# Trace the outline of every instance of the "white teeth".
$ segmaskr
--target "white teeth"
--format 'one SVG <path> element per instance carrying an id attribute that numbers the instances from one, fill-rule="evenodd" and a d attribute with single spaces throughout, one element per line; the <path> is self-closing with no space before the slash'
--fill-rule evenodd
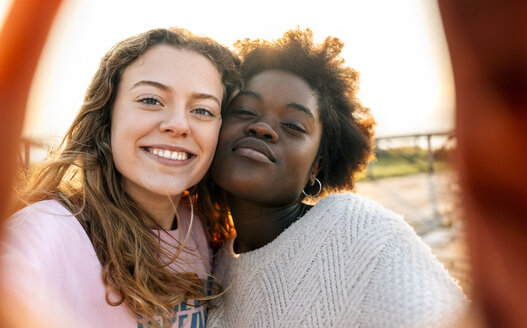
<path id="1" fill-rule="evenodd" d="M 154 155 L 168 159 L 175 160 L 185 160 L 188 158 L 188 154 L 185 152 L 172 152 L 168 150 L 161 149 L 155 148 L 150 148 L 150 152 Z"/>

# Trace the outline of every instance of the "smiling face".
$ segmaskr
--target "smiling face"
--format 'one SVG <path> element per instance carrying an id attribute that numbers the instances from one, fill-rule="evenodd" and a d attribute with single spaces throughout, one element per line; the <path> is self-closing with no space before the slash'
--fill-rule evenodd
<path id="1" fill-rule="evenodd" d="M 318 166 L 314 165 L 320 143 L 322 131 L 316 95 L 304 80 L 290 73 L 276 70 L 269 70 L 260 73 L 253 77 L 232 103 L 225 116 L 212 169 L 213 178 L 220 186 L 234 196 L 243 199 L 277 206 L 288 204 L 297 200 L 308 181 L 318 173 Z"/>
<path id="2" fill-rule="evenodd" d="M 221 121 L 220 113 L 223 89 L 220 75 L 214 65 L 205 57 L 195 52 L 177 49 L 170 46 L 160 45 L 152 48 L 125 69 L 120 80 L 112 115 L 111 134 L 111 142 L 114 164 L 123 177 L 124 188 L 135 200 L 144 204 L 147 199 L 158 198 L 168 201 L 167 195 L 176 196 L 201 180 L 209 167 L 216 148 Z"/>

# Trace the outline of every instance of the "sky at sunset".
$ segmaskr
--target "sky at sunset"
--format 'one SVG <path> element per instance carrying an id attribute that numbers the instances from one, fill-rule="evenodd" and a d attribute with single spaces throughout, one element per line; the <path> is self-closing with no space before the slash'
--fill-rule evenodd
<path id="1" fill-rule="evenodd" d="M 83 95 L 105 52 L 114 44 L 122 39 L 152 28 L 172 26 L 184 27 L 197 34 L 207 35 L 228 46 L 242 38 L 278 38 L 287 30 L 298 26 L 312 28 L 317 42 L 329 35 L 340 38 L 344 43 L 343 55 L 347 64 L 360 72 L 361 82 L 360 99 L 372 112 L 377 121 L 377 136 L 444 131 L 453 129 L 453 86 L 447 51 L 436 3 L 431 0 L 408 0 L 286 1 L 282 0 L 252 1 L 219 1 L 205 0 L 199 1 L 65 0 L 56 19 L 47 44 L 44 50 L 32 88 L 24 131 L 25 136 L 57 139 L 64 134 L 81 104 Z M 4 17 L 12 1 L 0 0 L 0 16 Z"/>

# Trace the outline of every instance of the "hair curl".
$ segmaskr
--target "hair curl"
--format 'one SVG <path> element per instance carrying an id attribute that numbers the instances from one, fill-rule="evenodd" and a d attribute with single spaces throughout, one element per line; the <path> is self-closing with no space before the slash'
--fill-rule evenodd
<path id="1" fill-rule="evenodd" d="M 208 58 L 219 71 L 224 88 L 223 107 L 241 84 L 238 71 L 239 59 L 230 50 L 209 38 L 194 35 L 184 29 L 170 28 L 152 30 L 118 42 L 103 58 L 86 92 L 83 104 L 55 154 L 31 172 L 23 190 L 18 195 L 14 209 L 45 199 L 55 199 L 69 208 L 84 226 L 92 242 L 97 255 L 102 265 L 102 279 L 107 288 L 106 300 L 111 305 L 126 304 L 129 310 L 143 320 L 156 324 L 155 317 L 161 317 L 165 323 L 171 322 L 175 306 L 186 299 L 210 300 L 205 282 L 194 273 L 189 272 L 175 273 L 167 266 L 166 260 L 176 261 L 184 245 L 174 254 L 159 243 L 159 239 L 141 218 L 153 219 L 146 209 L 132 199 L 123 189 L 122 177 L 115 167 L 113 159 L 110 138 L 112 110 L 122 73 L 127 67 L 150 49 L 159 45 L 167 45 L 195 52 Z M 195 190 L 199 196 L 208 194 L 206 186 L 200 183 Z M 116 303 L 109 300 L 109 292 L 114 292 L 121 297 Z M 199 202 L 208 198 L 195 196 Z"/>

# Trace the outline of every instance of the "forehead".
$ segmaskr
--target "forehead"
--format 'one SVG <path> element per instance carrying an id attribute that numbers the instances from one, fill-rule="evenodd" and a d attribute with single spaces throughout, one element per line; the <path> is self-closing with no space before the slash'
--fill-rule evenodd
<path id="1" fill-rule="evenodd" d="M 179 49 L 168 45 L 159 45 L 150 49 L 127 67 L 125 69 L 121 78 L 122 83 L 134 83 L 138 80 L 153 80 L 167 85 L 174 84 L 198 85 L 201 88 L 209 89 L 209 92 L 217 92 L 221 95 L 223 87 L 220 74 L 214 64 L 205 56 L 193 51 L 183 49 Z"/>
<path id="2" fill-rule="evenodd" d="M 270 102 L 274 102 L 286 104 L 294 103 L 299 104 L 308 108 L 312 111 L 315 116 L 318 116 L 318 99 L 316 94 L 304 80 L 298 76 L 288 72 L 277 70 L 268 70 L 257 74 L 249 80 L 244 89 L 250 91 L 257 93 L 261 96 L 263 101 Z"/>

